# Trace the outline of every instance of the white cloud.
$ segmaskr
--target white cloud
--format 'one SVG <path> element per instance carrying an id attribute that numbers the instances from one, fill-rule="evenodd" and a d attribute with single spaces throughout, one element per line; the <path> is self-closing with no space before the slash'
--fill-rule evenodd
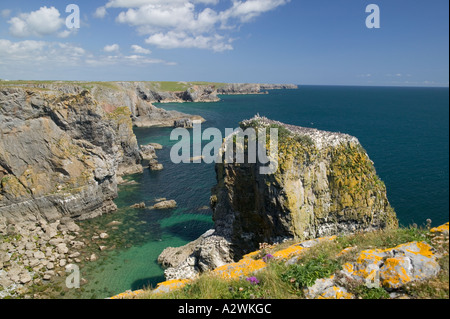
<path id="1" fill-rule="evenodd" d="M 106 16 L 107 12 L 106 8 L 104 7 L 101 7 L 97 8 L 94 14 L 95 17 L 98 18 L 104 18 Z"/>
<path id="2" fill-rule="evenodd" d="M 116 52 L 120 50 L 120 46 L 117 44 L 114 44 L 110 45 L 106 45 L 103 50 L 106 52 Z"/>
<path id="3" fill-rule="evenodd" d="M 118 55 L 98 56 L 89 55 L 85 61 L 88 66 L 96 67 L 109 66 L 125 65 L 132 66 L 137 66 L 141 67 L 143 66 L 155 64 L 176 65 L 176 62 L 169 62 L 162 59 L 155 59 L 149 58 L 145 56 L 139 55 L 122 55 Z"/>
<path id="4" fill-rule="evenodd" d="M 95 55 L 86 51 L 82 47 L 69 43 L 27 40 L 14 42 L 6 39 L 0 39 L 0 74 L 7 77 L 14 78 L 19 74 L 24 75 L 38 72 L 41 77 L 46 75 L 56 70 L 77 69 L 85 67 L 120 66 L 140 67 L 157 64 L 169 65 L 176 65 L 176 63 L 139 54 L 123 55 L 119 53 L 107 55 Z M 64 73 L 63 70 L 58 73 Z"/>
<path id="5" fill-rule="evenodd" d="M 241 24 L 248 23 L 265 13 L 273 10 L 290 2 L 290 0 L 232 0 L 231 6 L 227 9 L 217 9 L 218 0 L 109 0 L 104 7 L 97 8 L 102 12 L 113 8 L 122 9 L 117 16 L 116 22 L 136 27 L 139 34 L 148 36 L 146 43 L 162 48 L 191 48 L 208 49 L 220 52 L 233 49 L 231 35 L 224 33 L 238 30 Z"/>
<path id="6" fill-rule="evenodd" d="M 142 47 L 138 45 L 132 45 L 131 47 L 134 53 L 141 54 L 151 54 L 151 51 Z"/>
<path id="7" fill-rule="evenodd" d="M 232 18 L 236 18 L 243 22 L 248 22 L 264 13 L 271 11 L 275 9 L 280 6 L 284 5 L 290 2 L 290 0 L 257 0 L 237 1 L 235 0 L 232 7 L 222 13 L 222 20 L 227 20 Z"/>
<path id="8" fill-rule="evenodd" d="M 63 18 L 61 18 L 60 12 L 54 7 L 47 8 L 49 7 L 43 6 L 39 10 L 28 13 L 24 13 L 12 18 L 8 22 L 10 26 L 9 30 L 11 35 L 18 37 L 28 37 L 32 36 L 41 37 L 55 34 L 64 26 L 65 22 Z"/>
<path id="9" fill-rule="evenodd" d="M 77 65 L 82 61 L 87 52 L 82 48 L 72 44 L 68 43 L 50 42 L 29 40 L 14 42 L 0 38 L 0 64 L 9 65 L 13 65 L 17 67 L 29 65 L 33 65 L 39 62 L 39 67 L 54 67 L 60 65 L 68 65 L 72 66 Z"/>
<path id="10" fill-rule="evenodd" d="M 182 32 L 179 33 L 171 31 L 167 33 L 158 33 L 151 36 L 144 42 L 155 45 L 161 48 L 167 49 L 182 48 L 188 48 L 211 49 L 216 52 L 220 52 L 233 49 L 232 44 L 224 42 L 224 38 L 219 35 L 207 36 L 199 35 L 194 37 Z"/>

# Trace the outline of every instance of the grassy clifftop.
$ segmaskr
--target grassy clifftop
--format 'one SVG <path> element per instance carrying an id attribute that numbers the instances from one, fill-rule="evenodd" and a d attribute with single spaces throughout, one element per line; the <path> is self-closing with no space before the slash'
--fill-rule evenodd
<path id="1" fill-rule="evenodd" d="M 167 299 L 391 299 L 449 299 L 449 290 L 448 223 L 439 227 L 431 229 L 427 228 L 407 227 L 312 240 L 304 242 L 287 242 L 277 245 L 262 245 L 261 249 L 247 255 L 239 262 L 222 266 L 211 272 L 205 273 L 193 280 L 174 280 L 162 283 L 157 288 L 125 293 L 112 298 Z M 362 265 L 374 269 L 378 267 L 378 272 L 368 272 L 363 275 L 351 277 L 348 270 L 353 267 L 363 270 Z M 400 265 L 408 260 L 411 264 L 404 266 Z"/>

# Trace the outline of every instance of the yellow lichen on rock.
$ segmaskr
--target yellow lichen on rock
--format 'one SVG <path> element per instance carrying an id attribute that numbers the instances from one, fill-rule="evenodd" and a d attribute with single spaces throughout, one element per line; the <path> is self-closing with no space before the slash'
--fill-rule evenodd
<path id="1" fill-rule="evenodd" d="M 398 288 L 412 280 L 410 276 L 412 268 L 409 258 L 403 257 L 397 257 L 395 258 L 387 258 L 384 263 L 383 267 L 380 269 L 380 273 L 379 275 L 382 280 L 381 281 L 382 286 L 388 288 Z"/>
<path id="2" fill-rule="evenodd" d="M 436 256 L 433 248 L 425 242 L 412 242 L 399 245 L 393 248 L 368 250 L 362 251 L 358 257 L 355 263 L 347 263 L 343 265 L 343 273 L 347 276 L 355 279 L 373 283 L 376 279 L 380 281 L 381 286 L 386 288 L 397 289 L 412 281 L 419 280 L 423 280 L 434 276 L 439 272 L 440 267 L 436 260 Z"/>
<path id="3" fill-rule="evenodd" d="M 249 275 L 253 273 L 266 267 L 268 265 L 261 260 L 244 259 L 236 263 L 231 263 L 215 269 L 213 272 L 219 276 L 224 279 L 238 279 Z"/>
<path id="4" fill-rule="evenodd" d="M 282 259 L 285 259 L 300 255 L 304 249 L 304 248 L 299 246 L 299 244 L 295 244 L 297 245 L 293 245 L 283 250 L 277 252 L 272 255 L 276 258 Z"/>
<path id="5" fill-rule="evenodd" d="M 432 228 L 430 231 L 432 233 L 437 234 L 435 233 L 440 233 L 448 235 L 449 233 L 449 222 L 446 223 L 440 226 Z"/>
<path id="6" fill-rule="evenodd" d="M 433 249 L 431 246 L 424 242 L 417 242 L 416 245 L 411 246 L 410 244 L 406 244 L 397 246 L 398 247 L 395 248 L 400 249 L 404 247 L 409 247 L 409 249 L 405 248 L 406 251 L 413 254 L 417 255 L 421 255 L 426 257 L 429 258 L 433 257 L 434 253 L 433 254 Z"/>
<path id="7" fill-rule="evenodd" d="M 127 291 L 123 293 L 117 295 L 110 298 L 108 299 L 130 299 L 146 292 L 143 290 L 137 290 L 135 291 Z"/>
<path id="8" fill-rule="evenodd" d="M 324 291 L 321 295 L 316 298 L 319 299 L 354 299 L 355 297 L 354 295 L 346 291 L 343 287 L 333 286 Z"/>

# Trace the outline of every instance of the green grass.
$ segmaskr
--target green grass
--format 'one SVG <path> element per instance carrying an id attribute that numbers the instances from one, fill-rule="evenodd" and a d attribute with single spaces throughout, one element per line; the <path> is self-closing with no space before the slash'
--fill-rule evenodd
<path id="1" fill-rule="evenodd" d="M 296 290 L 300 291 L 305 288 L 313 286 L 317 279 L 328 278 L 337 271 L 341 269 L 341 264 L 335 259 L 330 256 L 326 253 L 322 253 L 318 256 L 313 258 L 308 258 L 305 262 L 288 266 L 286 270 L 281 275 L 281 279 L 286 282 L 290 282 L 294 286 Z"/>
<path id="2" fill-rule="evenodd" d="M 267 267 L 253 275 L 260 282 L 256 285 L 252 284 L 244 278 L 231 281 L 219 278 L 211 274 L 204 274 L 190 284 L 181 289 L 166 294 L 154 295 L 149 292 L 138 297 L 145 299 L 300 299 L 305 298 L 304 289 L 313 285 L 316 279 L 327 278 L 334 274 L 339 276 L 339 271 L 345 263 L 355 261 L 360 252 L 367 249 L 384 248 L 391 248 L 404 243 L 415 241 L 425 241 L 432 245 L 443 257 L 439 261 L 442 269 L 436 278 L 420 282 L 413 282 L 398 292 L 406 295 L 410 298 L 423 299 L 449 299 L 449 273 L 448 238 L 439 244 L 432 240 L 427 228 L 405 227 L 401 228 L 342 236 L 333 241 L 325 241 L 307 250 L 294 265 L 286 265 L 284 261 L 271 260 Z M 389 292 L 382 288 L 368 288 L 363 284 L 350 282 L 343 286 L 358 299 L 390 299 Z M 273 253 L 295 243 L 291 242 L 265 249 L 264 253 Z M 350 252 L 341 256 L 336 256 L 346 247 L 357 247 Z"/>
<path id="3" fill-rule="evenodd" d="M 85 89 L 90 90 L 95 86 L 99 86 L 105 88 L 114 90 L 118 90 L 119 86 L 114 82 L 106 82 L 94 81 L 90 82 L 76 81 L 37 81 L 19 80 L 14 81 L 0 81 L 0 86 L 30 86 L 44 84 L 50 85 L 51 84 L 69 84 L 78 85 Z M 171 92 L 182 92 L 187 90 L 191 87 L 196 85 L 201 86 L 210 86 L 219 87 L 225 85 L 225 83 L 213 82 L 204 82 L 200 81 L 188 82 L 164 81 L 152 81 L 150 82 L 142 82 L 144 83 L 148 83 L 155 89 L 160 91 Z"/>

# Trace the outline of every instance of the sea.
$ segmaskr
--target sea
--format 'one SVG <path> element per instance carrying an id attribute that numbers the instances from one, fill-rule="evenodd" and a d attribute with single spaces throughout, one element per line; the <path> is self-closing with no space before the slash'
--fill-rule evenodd
<path id="1" fill-rule="evenodd" d="M 395 210 L 402 226 L 424 225 L 427 219 L 431 219 L 433 227 L 449 221 L 449 88 L 363 87 L 333 86 L 300 86 L 298 90 L 273 90 L 267 95 L 240 95 L 220 96 L 221 101 L 216 103 L 187 103 L 159 104 L 158 107 L 201 116 L 207 120 L 202 125 L 202 130 L 213 127 L 225 134 L 225 128 L 237 128 L 242 120 L 248 119 L 258 114 L 284 123 L 349 134 L 358 138 L 373 162 L 379 176 L 386 183 L 388 199 Z M 211 189 L 216 183 L 214 164 L 174 164 L 170 159 L 171 148 L 180 141 L 169 139 L 173 128 L 134 128 L 140 146 L 153 142 L 163 145 L 163 149 L 157 151 L 158 160 L 165 168 L 155 173 L 145 168 L 144 173 L 126 177 L 128 184 L 119 186 L 119 197 L 115 200 L 119 211 L 82 223 L 82 228 L 87 230 L 87 236 L 94 236 L 102 232 L 108 232 L 108 249 L 101 252 L 94 245 L 91 252 L 97 255 L 99 260 L 85 263 L 81 266 L 82 285 L 80 289 L 62 292 L 62 297 L 79 298 L 106 298 L 125 291 L 153 287 L 164 280 L 164 274 L 156 259 L 166 247 L 179 247 L 195 239 L 213 227 L 212 212 L 209 207 Z M 144 202 L 149 208 L 159 198 L 174 199 L 178 205 L 175 209 L 161 211 L 129 208 L 134 204 Z M 114 220 L 120 225 L 110 226 Z"/>

